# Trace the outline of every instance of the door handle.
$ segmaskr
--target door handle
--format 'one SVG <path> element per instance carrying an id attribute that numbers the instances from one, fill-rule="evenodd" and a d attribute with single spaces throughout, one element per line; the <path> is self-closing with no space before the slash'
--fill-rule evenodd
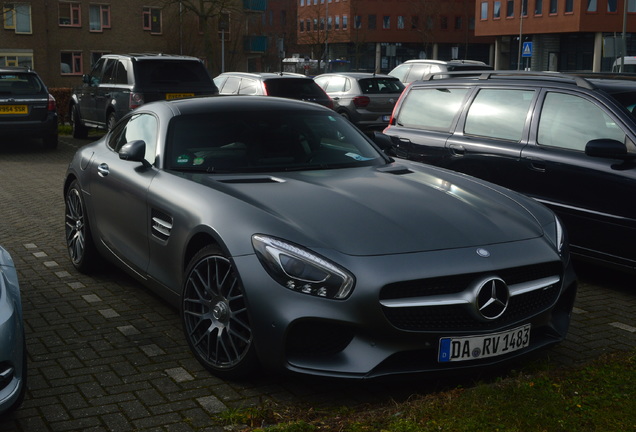
<path id="1" fill-rule="evenodd" d="M 104 177 L 108 175 L 109 173 L 109 168 L 107 164 L 105 163 L 101 163 L 103 164 L 98 165 L 97 169 L 99 177 Z"/>
<path id="2" fill-rule="evenodd" d="M 529 168 L 534 171 L 541 172 L 546 172 L 546 163 L 542 159 L 532 158 L 526 158 Z"/>
<path id="3" fill-rule="evenodd" d="M 466 151 L 465 147 L 461 145 L 455 144 L 450 144 L 449 147 L 452 153 L 458 155 L 464 155 Z"/>

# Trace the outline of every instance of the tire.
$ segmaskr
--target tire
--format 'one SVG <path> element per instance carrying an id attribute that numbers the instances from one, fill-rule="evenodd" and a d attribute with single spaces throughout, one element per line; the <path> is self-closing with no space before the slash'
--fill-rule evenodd
<path id="1" fill-rule="evenodd" d="M 87 273 L 94 268 L 99 259 L 92 237 L 89 224 L 88 217 L 80 186 L 76 179 L 70 185 L 65 195 L 65 236 L 70 259 L 75 268 L 81 272 Z"/>
<path id="2" fill-rule="evenodd" d="M 83 139 L 87 138 L 88 134 L 88 130 L 81 122 L 79 111 L 77 105 L 73 105 L 71 109 L 71 116 L 70 114 L 72 129 L 72 134 L 73 138 L 79 139 Z"/>
<path id="3" fill-rule="evenodd" d="M 107 132 L 108 132 L 112 131 L 115 126 L 116 122 L 115 114 L 112 112 L 108 114 L 106 125 L 107 127 Z"/>
<path id="4" fill-rule="evenodd" d="M 197 253 L 191 261 L 186 271 L 181 304 L 181 317 L 187 342 L 198 361 L 207 369 L 219 377 L 228 378 L 238 378 L 250 375 L 257 369 L 258 364 L 255 351 L 244 291 L 232 263 L 217 246 L 207 246 Z"/>
<path id="5" fill-rule="evenodd" d="M 346 119 L 350 121 L 351 119 L 350 114 L 349 116 L 348 112 L 344 111 L 340 111 L 339 114 Z"/>

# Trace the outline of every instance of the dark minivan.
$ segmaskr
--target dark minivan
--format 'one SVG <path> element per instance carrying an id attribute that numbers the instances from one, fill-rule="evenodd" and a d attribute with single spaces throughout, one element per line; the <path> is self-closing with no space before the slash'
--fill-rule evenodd
<path id="1" fill-rule="evenodd" d="M 101 57 L 95 64 L 90 73 L 83 76 L 83 86 L 74 90 L 70 103 L 70 116 L 73 127 L 73 136 L 77 138 L 87 137 L 87 127 L 92 127 L 111 130 L 115 123 L 127 113 L 138 106 L 151 101 L 218 94 L 218 90 L 203 62 L 195 57 L 158 54 L 109 54 Z"/>

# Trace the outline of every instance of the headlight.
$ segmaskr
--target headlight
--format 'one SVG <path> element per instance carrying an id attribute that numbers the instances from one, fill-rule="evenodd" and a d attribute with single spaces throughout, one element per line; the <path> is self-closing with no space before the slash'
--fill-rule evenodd
<path id="1" fill-rule="evenodd" d="M 252 237 L 252 244 L 261 263 L 273 279 L 290 290 L 319 297 L 334 299 L 345 299 L 352 291 L 354 284 L 354 277 L 344 269 L 305 249 L 275 238 L 257 234 Z"/>
<path id="2" fill-rule="evenodd" d="M 546 227 L 546 232 L 548 233 L 551 240 L 554 244 L 559 254 L 563 257 L 567 259 L 569 253 L 567 239 L 567 233 L 561 222 L 558 217 L 554 216 L 554 223 Z"/>

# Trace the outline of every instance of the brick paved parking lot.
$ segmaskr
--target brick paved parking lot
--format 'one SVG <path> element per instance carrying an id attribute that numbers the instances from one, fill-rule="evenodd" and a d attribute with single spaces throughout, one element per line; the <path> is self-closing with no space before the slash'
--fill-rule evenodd
<path id="1" fill-rule="evenodd" d="M 118 270 L 110 267 L 90 276 L 77 273 L 68 259 L 64 239 L 64 205 L 62 195 L 63 175 L 75 149 L 84 142 L 61 137 L 59 149 L 45 152 L 35 143 L 0 143 L 0 242 L 12 255 L 19 272 L 26 325 L 29 367 L 28 393 L 20 409 L 0 419 L 0 431 L 223 431 L 214 423 L 218 414 L 230 409 L 264 404 L 269 401 L 354 406 L 361 403 L 389 401 L 417 393 L 429 392 L 441 384 L 423 380 L 395 381 L 379 383 L 355 383 L 293 377 L 265 376 L 242 382 L 224 382 L 205 371 L 190 353 L 182 333 L 178 312 Z M 561 367 L 587 361 L 605 353 L 636 348 L 636 287 L 631 276 L 588 266 L 579 266 L 580 288 L 568 339 L 560 345 L 539 354 L 537 360 Z"/>

